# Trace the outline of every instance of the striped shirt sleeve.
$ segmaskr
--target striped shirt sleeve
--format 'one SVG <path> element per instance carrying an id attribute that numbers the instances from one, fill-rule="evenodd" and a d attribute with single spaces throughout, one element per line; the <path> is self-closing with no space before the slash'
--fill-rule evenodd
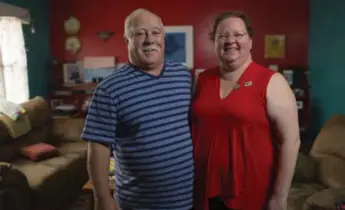
<path id="1" fill-rule="evenodd" d="M 115 134 L 116 130 L 117 118 L 117 100 L 113 99 L 108 92 L 100 87 L 97 87 L 95 91 L 87 114 L 83 131 L 81 135 L 81 138 L 86 141 L 90 141 L 108 144 L 112 144 L 116 142 L 115 141 L 116 136 Z"/>

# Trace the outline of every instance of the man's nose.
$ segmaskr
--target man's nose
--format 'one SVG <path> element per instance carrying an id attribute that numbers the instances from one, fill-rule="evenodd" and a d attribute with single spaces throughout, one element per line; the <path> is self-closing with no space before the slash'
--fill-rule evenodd
<path id="1" fill-rule="evenodd" d="M 145 42 L 149 43 L 153 43 L 154 41 L 154 37 L 151 33 L 147 33 L 146 37 Z"/>

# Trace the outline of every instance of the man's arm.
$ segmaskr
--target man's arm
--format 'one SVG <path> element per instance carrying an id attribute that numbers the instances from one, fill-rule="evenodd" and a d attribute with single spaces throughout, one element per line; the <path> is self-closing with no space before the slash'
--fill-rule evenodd
<path id="1" fill-rule="evenodd" d="M 287 198 L 294 172 L 299 149 L 300 143 L 298 115 L 295 97 L 289 85 L 285 79 L 281 74 L 277 73 L 271 77 L 267 90 L 267 109 L 270 120 L 273 122 L 280 140 L 279 144 L 279 162 L 276 180 L 272 195 L 285 199 Z"/>
<path id="2" fill-rule="evenodd" d="M 98 210 L 103 209 L 107 210 L 114 209 L 115 205 L 113 197 L 110 192 L 108 172 L 109 172 L 109 167 L 110 151 L 109 146 L 100 143 L 88 142 L 88 169 L 89 175 L 94 187 L 94 194 L 96 202 L 94 203 L 96 204 L 95 208 Z"/>
<path id="3" fill-rule="evenodd" d="M 96 210 L 113 210 L 118 209 L 115 200 L 110 192 L 108 172 L 109 174 L 110 150 L 109 145 L 116 143 L 116 134 L 115 136 L 117 120 L 117 101 L 105 90 L 100 87 L 97 87 L 94 93 L 87 115 L 83 132 L 81 138 L 88 142 L 88 167 L 89 175 L 94 186 L 94 190 Z"/>

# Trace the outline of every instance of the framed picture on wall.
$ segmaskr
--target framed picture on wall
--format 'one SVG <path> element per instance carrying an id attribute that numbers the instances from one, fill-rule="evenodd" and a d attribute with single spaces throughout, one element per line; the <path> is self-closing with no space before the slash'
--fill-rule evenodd
<path id="1" fill-rule="evenodd" d="M 193 26 L 168 26 L 164 27 L 166 35 L 165 36 L 165 59 L 181 63 L 190 69 L 194 68 L 194 45 Z"/>
<path id="2" fill-rule="evenodd" d="M 270 59 L 285 58 L 285 46 L 286 36 L 284 35 L 266 35 L 265 38 L 265 52 L 264 56 L 266 59 Z"/>

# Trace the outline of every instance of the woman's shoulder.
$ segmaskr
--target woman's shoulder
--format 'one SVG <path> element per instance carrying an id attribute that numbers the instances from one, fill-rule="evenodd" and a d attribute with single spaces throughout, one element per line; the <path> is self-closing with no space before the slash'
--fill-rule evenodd
<path id="1" fill-rule="evenodd" d="M 273 70 L 269 69 L 269 68 L 259 64 L 255 62 L 252 62 L 251 66 L 250 67 L 256 70 L 254 71 L 261 74 L 274 75 L 272 74 L 277 73 Z"/>
<path id="2" fill-rule="evenodd" d="M 198 73 L 200 78 L 201 77 L 206 79 L 209 78 L 213 78 L 219 76 L 219 74 L 220 68 L 218 67 L 212 67 L 214 68 L 209 68 L 201 70 Z"/>

